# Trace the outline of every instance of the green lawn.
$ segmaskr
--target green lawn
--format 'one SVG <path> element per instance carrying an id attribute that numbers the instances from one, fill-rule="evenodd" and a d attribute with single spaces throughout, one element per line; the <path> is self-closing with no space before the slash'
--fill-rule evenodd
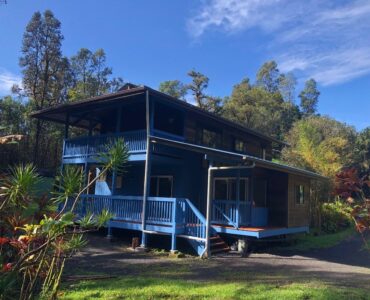
<path id="1" fill-rule="evenodd" d="M 281 300 L 300 299 L 304 300 L 313 299 L 369 299 L 369 292 L 362 284 L 356 287 L 343 287 L 335 281 L 328 281 L 314 274 L 306 277 L 300 270 L 285 270 L 269 269 L 257 271 L 237 266 L 232 268 L 217 261 L 199 259 L 195 258 L 181 259 L 169 259 L 165 257 L 163 263 L 151 264 L 129 264 L 124 266 L 126 275 L 115 278 L 64 283 L 60 293 L 60 299 L 68 300 L 99 299 L 243 299 L 268 299 Z M 285 248 L 300 250 L 307 250 L 313 248 L 322 248 L 334 246 L 344 239 L 355 233 L 352 228 L 335 234 L 315 236 L 309 235 L 299 237 L 296 244 Z M 79 274 L 76 269 L 73 269 L 73 275 Z M 98 272 L 94 275 L 105 275 Z M 170 265 L 166 261 L 171 261 Z"/>
<path id="2" fill-rule="evenodd" d="M 76 300 L 91 299 L 197 299 L 283 299 L 329 299 L 368 299 L 368 292 L 362 289 L 330 287 L 318 282 L 298 283 L 289 283 L 281 285 L 273 284 L 261 284 L 247 281 L 239 282 L 204 282 L 184 280 L 169 280 L 157 278 L 131 277 L 117 278 L 95 281 L 84 281 L 69 285 L 64 285 L 64 289 L 60 292 L 60 299 L 72 299 Z"/>
<path id="3" fill-rule="evenodd" d="M 319 249 L 332 247 L 340 243 L 340 242 L 354 234 L 357 234 L 352 227 L 339 232 L 331 234 L 319 234 L 321 235 L 307 234 L 298 236 L 294 244 L 286 246 L 278 247 L 285 250 L 304 251 L 315 249 Z"/>

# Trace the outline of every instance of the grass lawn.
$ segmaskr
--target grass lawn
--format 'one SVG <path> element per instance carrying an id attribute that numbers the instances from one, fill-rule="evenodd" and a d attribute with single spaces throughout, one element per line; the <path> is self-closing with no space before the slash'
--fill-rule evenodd
<path id="1" fill-rule="evenodd" d="M 161 298 L 170 299 L 277 299 L 337 299 L 368 299 L 368 291 L 360 289 L 331 287 L 318 282 L 275 284 L 262 284 L 251 281 L 235 282 L 204 282 L 184 280 L 171 280 L 149 277 L 121 277 L 117 278 L 95 281 L 84 281 L 64 286 L 60 294 L 60 299 L 72 299 L 76 300 L 91 299 L 157 299 Z"/>
<path id="2" fill-rule="evenodd" d="M 332 247 L 338 244 L 345 239 L 356 233 L 354 228 L 351 227 L 336 233 L 330 234 L 326 234 L 314 235 L 313 233 L 297 236 L 295 243 L 291 245 L 279 247 L 278 248 L 286 250 L 303 251 L 314 249 L 319 249 Z"/>

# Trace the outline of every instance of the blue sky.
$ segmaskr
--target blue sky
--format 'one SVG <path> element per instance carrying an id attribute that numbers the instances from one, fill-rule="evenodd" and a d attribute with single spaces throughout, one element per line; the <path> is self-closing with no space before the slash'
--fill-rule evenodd
<path id="1" fill-rule="evenodd" d="M 156 89 L 163 80 L 177 79 L 187 82 L 186 72 L 193 68 L 207 75 L 210 79 L 208 93 L 217 96 L 229 95 L 233 85 L 248 76 L 253 80 L 259 67 L 267 60 L 276 60 L 281 71 L 294 73 L 298 80 L 297 96 L 305 79 L 313 77 L 318 81 L 321 93 L 318 111 L 361 129 L 370 125 L 370 0 L 343 1 L 339 0 L 204 0 L 200 1 L 148 0 L 123 1 L 101 0 L 26 1 L 16 0 L 7 0 L 8 5 L 0 5 L 0 95 L 6 95 L 12 84 L 20 81 L 20 70 L 18 63 L 24 29 L 34 12 L 50 9 L 61 22 L 64 36 L 63 53 L 68 56 L 74 55 L 82 46 L 93 50 L 102 48 L 106 51 L 109 65 L 113 67 L 114 75 L 123 77 L 126 81 L 148 85 Z"/>

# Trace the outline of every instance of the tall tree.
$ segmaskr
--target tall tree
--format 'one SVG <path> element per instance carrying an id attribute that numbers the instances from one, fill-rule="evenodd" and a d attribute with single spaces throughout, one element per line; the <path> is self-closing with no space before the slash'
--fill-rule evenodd
<path id="1" fill-rule="evenodd" d="M 278 69 L 277 64 L 275 61 L 269 61 L 265 63 L 264 63 L 257 73 L 256 80 L 256 84 L 264 89 L 269 92 L 272 93 L 278 92 L 279 88 L 279 83 L 280 73 Z"/>
<path id="2" fill-rule="evenodd" d="M 343 167 L 353 165 L 355 157 L 353 147 L 355 142 L 356 134 L 353 128 L 328 117 L 313 116 L 303 119 L 295 123 L 287 136 L 287 141 L 290 146 L 283 149 L 282 156 L 283 160 L 294 166 L 310 170 L 315 171 L 331 178 Z"/>
<path id="3" fill-rule="evenodd" d="M 209 78 L 203 74 L 194 70 L 191 70 L 187 75 L 191 77 L 192 81 L 188 86 L 188 88 L 192 93 L 194 97 L 194 99 L 197 105 L 201 108 L 205 108 L 206 104 L 207 95 L 205 94 L 205 90 L 207 89 L 209 81 Z"/>
<path id="4" fill-rule="evenodd" d="M 316 113 L 317 109 L 318 100 L 320 93 L 317 88 L 317 84 L 315 80 L 313 79 L 309 79 L 305 84 L 304 88 L 299 95 L 299 96 L 301 100 L 300 104 L 301 108 L 302 111 L 305 116 L 310 116 Z"/>
<path id="5" fill-rule="evenodd" d="M 62 101 L 61 97 L 56 97 L 56 87 L 60 88 L 63 83 L 66 64 L 62 57 L 61 48 L 61 43 L 63 39 L 60 22 L 56 19 L 51 11 L 47 10 L 43 14 L 36 12 L 32 17 L 26 28 L 23 38 L 22 51 L 22 55 L 20 59 L 20 65 L 22 69 L 24 94 L 28 97 L 32 104 L 35 110 L 39 110 L 53 105 L 58 101 Z M 40 140 L 43 130 L 43 122 L 39 118 L 36 123 L 33 154 L 34 162 L 38 163 Z"/>
<path id="6" fill-rule="evenodd" d="M 295 99 L 295 89 L 297 81 L 293 73 L 288 73 L 286 74 L 281 74 L 278 79 L 278 89 L 283 98 L 286 102 L 294 103 Z"/>
<path id="7" fill-rule="evenodd" d="M 160 91 L 178 99 L 185 100 L 185 97 L 187 93 L 187 86 L 180 81 L 178 80 L 168 80 L 170 81 L 165 81 L 161 83 L 160 82 L 159 91 Z"/>
<path id="8" fill-rule="evenodd" d="M 234 86 L 232 93 L 223 108 L 223 114 L 225 117 L 240 123 L 246 126 L 277 138 L 281 138 L 282 134 L 281 130 L 289 125 L 282 125 L 285 118 L 283 114 L 284 110 L 289 108 L 283 108 L 284 101 L 283 103 L 280 93 L 271 93 L 259 86 L 252 86 L 249 81 L 249 79 L 244 79 L 242 82 Z"/>
<path id="9" fill-rule="evenodd" d="M 69 91 L 68 96 L 71 101 L 102 95 L 109 92 L 114 92 L 122 86 L 123 82 L 122 78 L 111 78 L 112 72 L 112 68 L 106 66 L 106 55 L 103 49 L 99 49 L 94 52 L 86 48 L 82 48 L 70 59 L 74 85 Z"/>

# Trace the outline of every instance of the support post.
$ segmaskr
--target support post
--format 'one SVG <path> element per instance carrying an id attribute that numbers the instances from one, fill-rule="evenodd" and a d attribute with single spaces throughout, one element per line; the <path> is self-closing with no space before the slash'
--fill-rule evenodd
<path id="1" fill-rule="evenodd" d="M 236 194 L 236 226 L 238 230 L 240 223 L 240 169 L 237 170 Z"/>
<path id="2" fill-rule="evenodd" d="M 85 162 L 84 167 L 84 185 L 87 186 L 88 182 L 88 173 L 89 167 L 87 162 Z"/>
<path id="3" fill-rule="evenodd" d="M 171 252 L 177 251 L 176 250 L 176 229 L 177 215 L 176 217 L 177 211 L 177 199 L 175 199 L 173 200 L 172 215 L 172 227 L 171 244 Z"/>
<path id="4" fill-rule="evenodd" d="M 121 128 L 121 122 L 122 110 L 122 106 L 121 104 L 119 108 L 117 111 L 116 120 L 116 124 L 115 133 L 118 138 Z M 116 183 L 117 174 L 116 170 L 113 170 L 112 174 L 112 178 L 111 191 L 112 195 L 115 195 Z"/>
<path id="5" fill-rule="evenodd" d="M 113 236 L 112 233 L 112 227 L 110 225 L 110 221 L 108 221 L 108 227 L 107 234 L 106 238 L 110 240 L 111 240 Z"/>
<path id="6" fill-rule="evenodd" d="M 212 176 L 212 171 L 213 163 L 210 161 L 208 169 L 207 188 L 207 200 L 206 221 L 206 238 L 205 247 L 206 249 L 205 254 L 208 259 L 211 255 L 210 250 L 210 232 L 211 216 L 211 212 L 212 202 L 211 204 L 212 198 L 212 181 L 213 183 Z"/>
<path id="7" fill-rule="evenodd" d="M 150 184 L 151 162 L 151 149 L 150 145 L 151 125 L 149 96 L 149 92 L 147 89 L 146 94 L 146 131 L 147 135 L 146 148 L 146 154 L 144 180 L 143 198 L 142 217 L 142 236 L 141 247 L 146 248 L 147 238 L 145 231 L 146 227 L 146 217 L 147 199 L 149 194 L 150 188 Z"/>

